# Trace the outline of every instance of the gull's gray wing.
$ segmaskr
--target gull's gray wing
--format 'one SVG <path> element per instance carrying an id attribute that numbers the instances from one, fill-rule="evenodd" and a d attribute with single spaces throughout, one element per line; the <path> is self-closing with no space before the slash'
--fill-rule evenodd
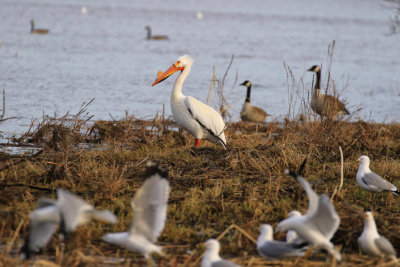
<path id="1" fill-rule="evenodd" d="M 397 189 L 394 185 L 384 179 L 380 176 L 372 172 L 368 173 L 365 173 L 361 178 L 363 182 L 369 186 L 372 186 L 377 188 L 381 190 L 382 191 L 396 191 Z"/>
<path id="2" fill-rule="evenodd" d="M 301 176 L 297 176 L 297 180 L 301 185 L 306 192 L 309 201 L 309 205 L 307 211 L 304 215 L 305 216 L 309 216 L 311 215 L 316 211 L 318 207 L 319 197 L 316 193 L 312 188 L 308 181 L 303 177 Z"/>
<path id="3" fill-rule="evenodd" d="M 225 260 L 218 260 L 220 261 L 216 261 L 211 263 L 211 267 L 240 267 L 240 265 L 238 265 L 229 261 Z"/>
<path id="4" fill-rule="evenodd" d="M 310 227 L 312 227 L 320 232 L 324 236 L 329 240 L 331 239 L 338 228 L 340 223 L 340 218 L 337 213 L 334 206 L 331 202 L 329 198 L 326 194 L 322 194 L 319 198 L 318 207 L 315 213 L 307 219 L 306 224 Z"/>
<path id="5" fill-rule="evenodd" d="M 111 211 L 107 210 L 98 210 L 95 209 L 87 211 L 88 214 L 90 214 L 90 217 L 95 219 L 101 221 L 114 224 L 117 223 L 117 218 Z"/>
<path id="6" fill-rule="evenodd" d="M 169 187 L 168 174 L 157 166 L 151 166 L 150 168 L 152 171 L 141 187 L 137 192 L 132 202 L 132 206 L 134 215 L 133 221 L 130 232 L 143 235 L 151 241 L 155 243 L 165 226 L 167 211 L 167 205 L 169 194 Z"/>
<path id="7" fill-rule="evenodd" d="M 307 249 L 307 247 L 302 247 L 291 244 L 281 241 L 277 241 L 273 240 L 275 241 L 266 241 L 265 243 L 258 247 L 259 253 L 263 256 L 269 258 L 273 258 L 294 257 L 303 256 Z"/>
<path id="8" fill-rule="evenodd" d="M 57 192 L 58 197 L 57 204 L 59 208 L 64 221 L 66 231 L 69 232 L 75 231 L 78 225 L 79 217 L 82 216 L 82 212 L 87 211 L 94 209 L 92 205 L 89 204 L 85 201 L 77 196 L 76 196 L 68 191 L 62 189 L 58 189 Z"/>
<path id="9" fill-rule="evenodd" d="M 397 255 L 397 253 L 393 247 L 390 241 L 383 236 L 380 236 L 380 237 L 374 240 L 374 241 L 376 245 L 381 251 L 387 255 Z"/>

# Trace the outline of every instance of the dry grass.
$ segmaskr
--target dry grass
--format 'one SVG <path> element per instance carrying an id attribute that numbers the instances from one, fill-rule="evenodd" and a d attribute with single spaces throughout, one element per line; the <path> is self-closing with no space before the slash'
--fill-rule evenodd
<path id="1" fill-rule="evenodd" d="M 400 248 L 400 200 L 388 193 L 372 195 L 359 189 L 354 178 L 358 167 L 356 160 L 362 154 L 370 155 L 372 161 L 371 168 L 396 184 L 400 177 L 400 125 L 372 124 L 360 121 L 351 123 L 342 121 L 308 122 L 286 121 L 285 125 L 271 124 L 257 127 L 240 124 L 231 124 L 226 131 L 228 145 L 226 150 L 206 142 L 198 149 L 192 149 L 193 138 L 172 128 L 172 121 L 157 117 L 153 122 L 138 120 L 129 115 L 123 121 L 99 121 L 89 127 L 85 120 L 55 120 L 45 122 L 18 141 L 22 143 L 29 141 L 43 147 L 44 151 L 34 156 L 12 157 L 1 155 L 0 170 L 0 266 L 19 265 L 18 252 L 29 226 L 28 214 L 34 207 L 39 197 L 44 196 L 55 198 L 55 189 L 62 188 L 75 192 L 96 206 L 112 209 L 120 221 L 115 226 L 92 223 L 79 229 L 63 245 L 55 235 L 42 255 L 34 257 L 29 263 L 38 266 L 134 266 L 145 263 L 141 255 L 101 242 L 101 236 L 108 231 L 122 231 L 128 229 L 132 218 L 130 200 L 142 183 L 146 160 L 156 160 L 169 171 L 171 179 L 171 193 L 169 202 L 167 223 L 158 243 L 165 247 L 168 257 L 156 259 L 160 266 L 197 266 L 204 248 L 200 244 L 210 238 L 220 237 L 222 246 L 221 255 L 245 266 L 334 266 L 331 257 L 321 254 L 314 254 L 308 259 L 301 258 L 281 261 L 268 261 L 259 257 L 252 239 L 257 239 L 260 224 L 269 223 L 274 226 L 293 209 L 305 210 L 307 205 L 305 194 L 296 182 L 282 173 L 284 169 L 290 167 L 295 168 L 308 156 L 306 175 L 318 193 L 327 192 L 330 196 L 339 184 L 340 170 L 340 159 L 339 146 L 343 148 L 344 162 L 344 185 L 333 201 L 342 220 L 340 227 L 333 239 L 334 244 L 342 246 L 343 260 L 340 266 L 387 266 L 387 262 L 360 255 L 356 241 L 362 229 L 362 211 L 364 207 L 372 207 L 376 212 L 376 219 L 380 233 L 386 236 L 396 248 Z M 82 141 L 92 145 L 79 146 Z M 285 235 L 279 234 L 275 238 L 283 239 Z"/>

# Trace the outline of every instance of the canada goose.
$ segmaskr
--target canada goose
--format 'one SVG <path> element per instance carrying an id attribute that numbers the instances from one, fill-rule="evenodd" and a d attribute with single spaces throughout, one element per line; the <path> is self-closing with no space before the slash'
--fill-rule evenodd
<path id="1" fill-rule="evenodd" d="M 307 71 L 316 72 L 316 80 L 311 100 L 311 106 L 312 110 L 322 117 L 326 117 L 330 119 L 334 119 L 338 114 L 342 114 L 346 115 L 350 114 L 346 108 L 343 102 L 342 102 L 336 97 L 329 95 L 325 95 L 321 93 L 320 83 L 321 83 L 320 79 L 321 75 L 321 69 L 318 65 L 314 65 Z"/>
<path id="2" fill-rule="evenodd" d="M 31 33 L 36 34 L 48 34 L 49 32 L 49 30 L 47 29 L 35 29 L 35 24 L 33 19 L 30 21 L 31 25 Z"/>
<path id="3" fill-rule="evenodd" d="M 250 81 L 246 80 L 241 84 L 240 85 L 247 87 L 247 95 L 241 111 L 240 116 L 243 121 L 247 121 L 251 122 L 260 123 L 265 122 L 265 120 L 268 115 L 264 110 L 258 107 L 254 106 L 253 107 L 250 103 L 251 87 L 252 85 Z"/>
<path id="4" fill-rule="evenodd" d="M 145 29 L 147 29 L 147 40 L 167 40 L 168 38 L 168 36 L 166 35 L 152 35 L 151 32 L 151 28 L 150 26 L 146 26 Z"/>

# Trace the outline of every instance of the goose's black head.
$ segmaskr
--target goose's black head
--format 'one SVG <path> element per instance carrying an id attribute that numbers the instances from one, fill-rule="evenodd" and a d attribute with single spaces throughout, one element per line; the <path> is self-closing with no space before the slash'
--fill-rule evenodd
<path id="1" fill-rule="evenodd" d="M 320 66 L 316 65 L 313 65 L 312 67 L 308 69 L 308 71 L 315 72 L 316 72 L 316 73 L 321 71 L 321 70 Z"/>
<path id="2" fill-rule="evenodd" d="M 247 80 L 244 81 L 244 82 L 240 84 L 240 85 L 244 86 L 249 87 L 251 86 L 251 82 Z"/>

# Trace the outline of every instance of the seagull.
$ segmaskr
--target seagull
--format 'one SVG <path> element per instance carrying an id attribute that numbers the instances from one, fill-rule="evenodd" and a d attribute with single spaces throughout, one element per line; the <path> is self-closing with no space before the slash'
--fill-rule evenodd
<path id="1" fill-rule="evenodd" d="M 284 232 L 290 230 L 294 230 L 300 238 L 317 248 L 322 248 L 326 250 L 339 261 L 341 260 L 341 254 L 334 251 L 334 246 L 330 241 L 340 224 L 340 219 L 333 205 L 330 201 L 329 197 L 325 194 L 318 196 L 307 181 L 302 176 L 297 174 L 294 172 L 286 170 L 286 173 L 296 177 L 297 181 L 301 184 L 306 192 L 309 199 L 309 206 L 307 212 L 303 215 L 299 217 L 293 216 L 286 219 L 280 222 L 277 227 L 277 232 Z"/>
<path id="2" fill-rule="evenodd" d="M 287 233 L 286 238 L 286 242 L 290 244 L 295 244 L 297 245 L 305 243 L 305 241 L 298 237 L 297 233 L 295 231 L 291 230 L 290 229 Z M 289 212 L 289 217 L 300 217 L 302 216 L 300 212 L 296 210 Z"/>
<path id="3" fill-rule="evenodd" d="M 182 93 L 182 86 L 185 79 L 190 72 L 193 60 L 189 55 L 182 55 L 166 72 L 159 71 L 156 79 L 152 86 L 153 86 L 163 81 L 176 72 L 181 71 L 175 82 L 171 97 L 171 109 L 173 114 L 173 118 L 180 127 L 194 135 L 196 139 L 195 146 L 198 147 L 201 139 L 205 139 L 216 144 L 221 144 L 226 150 L 226 139 L 224 134 L 225 124 L 220 114 L 216 110 L 194 98 L 190 96 L 184 96 Z"/>
<path id="4" fill-rule="evenodd" d="M 153 260 L 151 254 L 155 252 L 163 256 L 162 247 L 154 244 L 165 227 L 167 211 L 167 205 L 169 194 L 169 184 L 168 173 L 160 167 L 154 162 L 151 161 L 147 163 L 146 177 L 147 178 L 132 200 L 131 203 L 134 215 L 133 221 L 129 232 L 109 233 L 103 236 L 103 241 L 113 244 L 123 246 L 130 251 L 141 253 L 152 266 Z"/>
<path id="5" fill-rule="evenodd" d="M 318 114 L 321 118 L 325 116 L 330 119 L 333 119 L 336 115 L 341 114 L 346 115 L 350 114 L 346 108 L 344 103 L 342 102 L 336 97 L 329 95 L 325 95 L 321 93 L 321 84 L 320 80 L 321 74 L 321 69 L 319 65 L 314 65 L 307 71 L 315 72 L 317 77 L 316 80 L 311 100 L 311 106 L 312 110 Z"/>
<path id="6" fill-rule="evenodd" d="M 396 256 L 397 254 L 389 240 L 382 236 L 378 233 L 373 214 L 369 209 L 364 212 L 364 227 L 363 231 L 361 235 L 358 239 L 358 244 L 361 251 L 368 255 L 373 256 L 387 256 L 394 260 L 397 260 Z"/>
<path id="7" fill-rule="evenodd" d="M 57 192 L 58 197 L 57 201 L 46 198 L 41 198 L 38 202 L 36 209 L 30 213 L 30 228 L 24 244 L 21 250 L 21 259 L 28 259 L 32 252 L 36 253 L 46 246 L 49 241 L 56 230 L 58 225 L 60 225 L 61 231 L 64 235 L 75 231 L 78 226 L 85 224 L 94 219 L 114 224 L 117 222 L 116 216 L 108 210 L 97 210 L 91 205 L 82 199 L 63 189 L 58 189 Z"/>
<path id="8" fill-rule="evenodd" d="M 369 167 L 370 161 L 369 157 L 363 154 L 358 160 L 360 164 L 356 177 L 357 182 L 361 188 L 367 191 L 374 192 L 391 191 L 394 195 L 399 195 L 400 193 L 396 186 L 387 181 L 380 176 L 371 171 Z"/>
<path id="9" fill-rule="evenodd" d="M 257 123 L 261 123 L 265 122 L 267 116 L 268 116 L 266 112 L 262 109 L 258 107 L 251 105 L 250 100 L 251 91 L 251 87 L 252 85 L 250 81 L 246 80 L 241 84 L 239 85 L 245 86 L 247 89 L 247 93 L 246 98 L 241 111 L 240 116 L 243 121 L 247 121 Z"/>
<path id="10" fill-rule="evenodd" d="M 218 240 L 214 239 L 210 239 L 205 242 L 206 247 L 206 251 L 204 255 L 201 263 L 201 267 L 239 267 L 239 265 L 223 259 L 219 256 L 220 246 Z"/>
<path id="11" fill-rule="evenodd" d="M 257 241 L 257 248 L 261 256 L 268 258 L 277 258 L 296 257 L 300 257 L 304 255 L 308 248 L 306 244 L 297 245 L 288 243 L 283 241 L 279 241 L 273 240 L 273 229 L 271 225 L 267 224 L 263 224 L 260 229 L 261 233 Z"/>

